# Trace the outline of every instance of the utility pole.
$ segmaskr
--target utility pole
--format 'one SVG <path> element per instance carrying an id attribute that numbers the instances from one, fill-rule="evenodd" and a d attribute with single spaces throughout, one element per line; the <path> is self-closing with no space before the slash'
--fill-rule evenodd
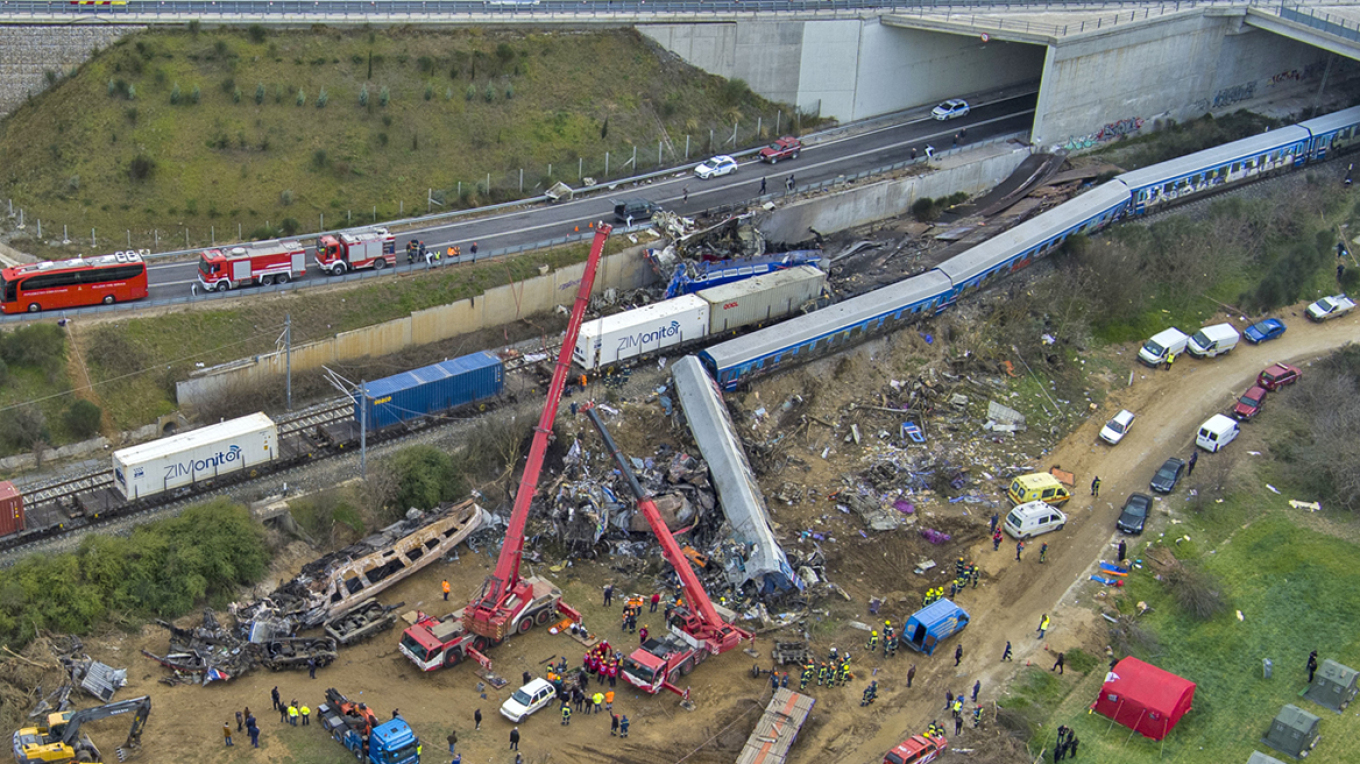
<path id="1" fill-rule="evenodd" d="M 286 314 L 285 325 L 286 382 L 286 410 L 292 411 L 291 376 L 291 314 Z"/>

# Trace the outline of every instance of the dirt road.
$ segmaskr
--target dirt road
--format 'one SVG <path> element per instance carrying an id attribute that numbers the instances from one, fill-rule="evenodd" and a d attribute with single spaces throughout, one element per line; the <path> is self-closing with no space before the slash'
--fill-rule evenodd
<path id="1" fill-rule="evenodd" d="M 1283 338 L 1255 347 L 1244 341 L 1226 356 L 1201 361 L 1184 355 L 1170 371 L 1149 369 L 1136 361 L 1137 345 L 1121 351 L 1135 377 L 1132 386 L 1111 395 L 1105 406 L 1058 446 L 1043 467 L 1057 465 L 1076 474 L 1076 496 L 1065 508 L 1071 519 L 1064 531 L 1041 538 L 1051 543 L 1046 565 L 1038 565 L 1038 542 L 1029 546 L 1021 563 L 1016 563 L 1013 539 L 993 553 L 990 542 L 975 546 L 972 557 L 983 565 L 988 585 L 959 599 L 974 618 L 960 639 L 966 654 L 958 670 L 952 666 L 952 642 L 943 653 L 921 661 L 913 690 L 888 688 L 879 732 L 863 737 L 838 760 L 850 762 L 875 762 L 908 731 L 916 732 L 933 718 L 948 718 L 942 711 L 944 691 L 970 690 L 975 680 L 983 681 L 982 701 L 990 702 L 1015 668 L 1027 660 L 1053 665 L 1045 646 L 1059 652 L 1079 645 L 1097 629 L 1104 635 L 1103 622 L 1080 605 L 1103 587 L 1086 579 L 1095 562 L 1114 559 L 1117 541 L 1114 524 L 1125 498 L 1132 492 L 1148 492 L 1148 482 L 1160 463 L 1170 456 L 1190 457 L 1197 426 L 1214 413 L 1221 412 L 1251 384 L 1259 371 L 1274 362 L 1291 362 L 1308 374 L 1307 364 L 1329 351 L 1360 338 L 1360 316 L 1349 316 L 1319 325 L 1305 320 L 1301 305 L 1280 314 L 1290 326 Z M 1117 447 L 1111 448 L 1096 438 L 1101 426 L 1122 407 L 1138 414 L 1136 425 Z M 1047 612 L 1052 618 L 1052 627 L 1043 641 L 1035 636 L 1039 620 Z M 999 663 L 1007 639 L 1015 649 L 1015 664 Z M 1103 481 L 1099 499 L 1089 497 L 1089 483 L 1096 474 Z M 1201 452 L 1201 467 L 1219 456 Z M 1227 448 L 1246 449 L 1241 439 Z M 825 741 L 808 740 L 808 750 Z M 965 731 L 961 744 L 966 745 L 970 733 Z"/>

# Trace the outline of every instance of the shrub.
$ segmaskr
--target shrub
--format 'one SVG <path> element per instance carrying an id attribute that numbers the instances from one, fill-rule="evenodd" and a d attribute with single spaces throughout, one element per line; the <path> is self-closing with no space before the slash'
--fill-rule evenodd
<path id="1" fill-rule="evenodd" d="M 379 105 L 382 107 L 386 107 L 390 100 L 390 92 L 388 87 L 384 85 L 380 90 L 379 101 Z"/>
<path id="2" fill-rule="evenodd" d="M 386 146 L 389 141 L 389 135 L 385 132 L 379 132 L 377 136 L 378 141 L 381 146 Z"/>
<path id="3" fill-rule="evenodd" d="M 36 324 L 17 329 L 0 343 L 0 357 L 11 365 L 40 369 L 46 371 L 58 369 L 64 364 L 65 344 L 65 335 L 61 328 L 53 324 Z"/>
<path id="4" fill-rule="evenodd" d="M 294 203 L 294 192 L 291 190 L 283 190 L 280 195 L 280 201 L 283 206 L 288 206 Z"/>
<path id="5" fill-rule="evenodd" d="M 328 102 L 328 94 L 325 88 L 322 87 L 318 95 L 316 103 L 317 108 L 325 108 Z"/>
<path id="6" fill-rule="evenodd" d="M 187 27 L 190 34 L 195 37 L 199 36 L 201 29 L 201 24 L 199 20 L 195 19 L 189 21 Z"/>
<path id="7" fill-rule="evenodd" d="M 495 54 L 502 64 L 508 64 L 514 57 L 514 51 L 508 43 L 501 42 L 496 49 Z"/>
<path id="8" fill-rule="evenodd" d="M 115 95 L 119 92 L 116 81 L 112 78 L 108 80 L 107 87 L 107 93 L 110 97 Z"/>
<path id="9" fill-rule="evenodd" d="M 359 102 L 360 106 L 366 108 L 369 104 L 369 93 L 367 84 L 364 84 L 361 88 L 359 96 Z"/>
<path id="10" fill-rule="evenodd" d="M 476 89 L 475 85 L 469 84 L 465 91 L 465 100 L 469 102 L 473 101 L 476 96 Z"/>
<path id="11" fill-rule="evenodd" d="M 266 94 L 265 87 L 262 83 L 258 83 L 256 88 L 254 100 L 257 105 L 261 105 L 262 104 Z"/>
<path id="12" fill-rule="evenodd" d="M 912 205 L 911 210 L 914 217 L 920 222 L 928 223 L 937 220 L 940 214 L 940 210 L 933 199 L 929 197 L 924 197 L 919 199 Z"/>
<path id="13" fill-rule="evenodd" d="M 411 446 L 398 451 L 388 460 L 387 468 L 391 470 L 395 485 L 393 501 L 396 508 L 403 511 L 412 507 L 424 510 L 432 509 L 440 503 L 456 499 L 467 493 L 461 477 L 456 471 L 450 455 L 432 446 Z"/>
<path id="14" fill-rule="evenodd" d="M 63 416 L 63 420 L 68 430 L 75 436 L 81 438 L 87 438 L 98 432 L 100 428 L 102 413 L 101 409 L 90 401 L 81 399 L 74 402 L 66 411 Z"/>
<path id="15" fill-rule="evenodd" d="M 484 89 L 484 100 L 489 103 L 494 102 L 496 93 L 494 88 L 489 82 Z"/>
<path id="16" fill-rule="evenodd" d="M 424 74 L 432 73 L 434 66 L 434 59 L 427 55 L 418 58 L 417 62 L 419 71 Z"/>
<path id="17" fill-rule="evenodd" d="M 181 102 L 182 95 L 180 87 L 176 81 L 173 86 L 169 98 L 171 105 L 177 105 Z"/>
<path id="18" fill-rule="evenodd" d="M 0 385 L 5 384 L 8 380 L 8 364 L 2 359 L 0 359 Z"/>
<path id="19" fill-rule="evenodd" d="M 44 71 L 44 75 L 49 87 L 55 85 L 59 79 L 60 73 L 55 70 L 48 69 Z"/>
<path id="20" fill-rule="evenodd" d="M 312 158 L 314 167 L 318 169 L 322 169 L 327 165 L 328 161 L 327 153 L 325 149 L 316 149 L 313 154 Z"/>
<path id="21" fill-rule="evenodd" d="M 291 217 L 283 219 L 280 223 L 280 231 L 286 236 L 292 236 L 299 232 L 301 227 L 298 220 Z"/>
<path id="22" fill-rule="evenodd" d="M 191 90 L 190 99 L 191 103 L 196 105 L 196 104 L 200 103 L 201 97 L 201 92 L 198 85 L 194 85 Z"/>
<path id="23" fill-rule="evenodd" d="M 433 98 L 433 85 L 428 82 L 424 90 L 424 100 L 429 101 Z"/>
<path id="24" fill-rule="evenodd" d="M 223 39 L 219 39 L 214 44 L 214 50 L 217 56 L 225 58 L 229 55 L 230 51 L 227 41 Z"/>
<path id="25" fill-rule="evenodd" d="M 0 429 L 0 436 L 6 446 L 14 450 L 25 450 L 31 448 L 37 443 L 46 441 L 50 438 L 44 413 L 35 404 L 25 404 L 16 407 L 5 413 L 0 420 L 5 424 Z"/>
<path id="26" fill-rule="evenodd" d="M 247 32 L 249 39 L 253 42 L 257 44 L 263 43 L 267 37 L 267 33 L 264 27 L 259 24 L 254 24 L 248 27 Z"/>
<path id="27" fill-rule="evenodd" d="M 234 78 L 229 77 L 220 83 L 220 87 L 223 93 L 230 94 L 237 89 Z"/>
<path id="28" fill-rule="evenodd" d="M 1209 620 L 1223 611 L 1227 604 L 1221 592 L 1222 588 L 1221 583 L 1209 573 L 1197 567 L 1191 567 L 1183 562 L 1171 565 L 1162 578 L 1178 604 L 1190 614 L 1201 620 Z"/>
<path id="29" fill-rule="evenodd" d="M 514 95 L 514 89 L 512 84 L 507 83 L 505 91 L 505 96 L 506 100 L 511 100 Z"/>
<path id="30" fill-rule="evenodd" d="M 153 175 L 156 165 L 155 161 L 150 157 L 144 154 L 138 154 L 129 162 L 129 175 L 131 179 L 138 181 L 148 179 Z"/>
<path id="31" fill-rule="evenodd" d="M 135 100 L 137 96 L 136 88 L 134 84 L 129 84 L 126 91 L 128 100 Z"/>
<path id="32" fill-rule="evenodd" d="M 242 92 L 238 86 L 232 91 L 232 97 L 233 103 L 239 104 L 241 101 L 243 96 Z"/>
<path id="33" fill-rule="evenodd" d="M 296 105 L 300 107 L 305 105 L 306 101 L 306 95 L 303 89 L 299 88 L 296 95 Z"/>

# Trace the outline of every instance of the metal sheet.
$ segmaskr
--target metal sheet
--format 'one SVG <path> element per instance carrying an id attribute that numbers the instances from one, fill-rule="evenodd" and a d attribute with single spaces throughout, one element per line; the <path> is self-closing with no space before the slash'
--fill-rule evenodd
<path id="1" fill-rule="evenodd" d="M 793 571 L 771 528 L 763 497 L 717 387 L 696 356 L 687 356 L 674 364 L 672 372 L 678 396 L 693 435 L 703 457 L 709 466 L 724 514 L 733 528 L 736 539 L 747 546 L 747 557 L 742 581 L 755 580 L 766 586 L 803 588 L 803 582 Z"/>

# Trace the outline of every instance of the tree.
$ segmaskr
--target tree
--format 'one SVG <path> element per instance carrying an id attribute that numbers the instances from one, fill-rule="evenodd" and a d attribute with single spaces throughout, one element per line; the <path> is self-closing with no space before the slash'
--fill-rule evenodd
<path id="1" fill-rule="evenodd" d="M 102 417 L 102 412 L 99 406 L 87 400 L 81 399 L 74 402 L 66 411 L 63 417 L 64 422 L 68 430 L 77 437 L 82 438 L 90 437 L 99 431 Z"/>
<path id="2" fill-rule="evenodd" d="M 393 454 L 387 465 L 394 475 L 396 488 L 393 502 L 397 509 L 415 508 L 429 511 L 440 503 L 459 498 L 466 493 L 465 485 L 455 470 L 451 456 L 434 446 L 410 446 Z"/>
<path id="3" fill-rule="evenodd" d="M 4 426 L 0 428 L 7 446 L 16 450 L 30 449 L 35 443 L 48 441 L 49 435 L 45 415 L 35 404 L 24 404 L 8 411 L 1 420 Z"/>

